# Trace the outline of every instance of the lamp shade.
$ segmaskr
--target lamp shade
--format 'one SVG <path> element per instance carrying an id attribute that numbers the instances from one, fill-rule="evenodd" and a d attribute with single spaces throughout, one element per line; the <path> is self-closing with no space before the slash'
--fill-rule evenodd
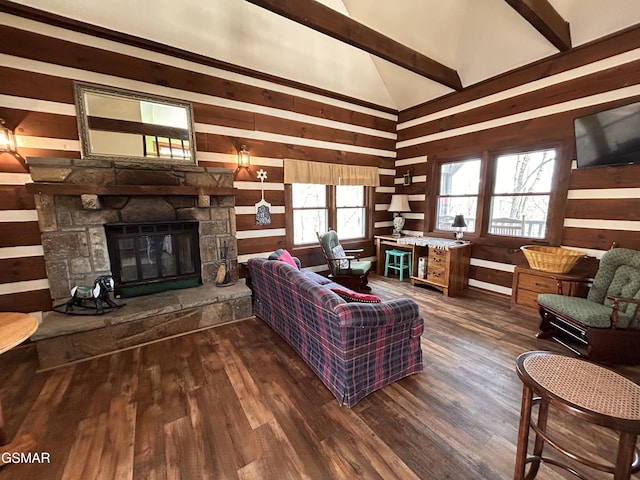
<path id="1" fill-rule="evenodd" d="M 238 152 L 238 168 L 249 168 L 250 164 L 250 154 L 248 149 L 246 145 L 242 145 L 239 151 Z"/>
<path id="2" fill-rule="evenodd" d="M 388 208 L 388 211 L 393 212 L 411 212 L 408 200 L 408 195 L 404 194 L 393 194 L 392 197 L 391 202 Z"/>
<path id="3" fill-rule="evenodd" d="M 452 227 L 455 228 L 463 228 L 467 226 L 463 215 L 456 215 L 453 222 Z"/>
<path id="4" fill-rule="evenodd" d="M 6 127 L 3 119 L 0 119 L 0 152 L 7 152 L 16 153 L 16 147 L 15 138 L 12 131 Z"/>

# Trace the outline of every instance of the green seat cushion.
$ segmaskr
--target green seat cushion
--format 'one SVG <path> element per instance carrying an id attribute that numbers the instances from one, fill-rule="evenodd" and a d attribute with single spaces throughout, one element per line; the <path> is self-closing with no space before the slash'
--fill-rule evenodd
<path id="1" fill-rule="evenodd" d="M 363 275 L 368 272 L 371 268 L 371 261 L 365 260 L 359 261 L 351 261 L 351 274 L 356 276 Z M 339 269 L 336 273 L 339 275 L 348 275 L 348 269 Z"/>
<path id="2" fill-rule="evenodd" d="M 610 315 L 612 310 L 610 305 L 603 305 L 584 298 L 574 297 L 552 294 L 540 294 L 538 297 L 538 303 L 543 306 L 562 314 L 586 326 L 596 328 L 610 328 Z M 629 325 L 631 315 L 619 312 L 617 328 L 639 328 L 637 320 L 633 325 Z"/>

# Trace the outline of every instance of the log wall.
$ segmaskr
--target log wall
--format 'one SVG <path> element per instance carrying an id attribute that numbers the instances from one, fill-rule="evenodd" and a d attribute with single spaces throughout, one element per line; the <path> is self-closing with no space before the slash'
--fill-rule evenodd
<path id="1" fill-rule="evenodd" d="M 0 15 L 0 58 L 0 116 L 16 133 L 21 157 L 81 158 L 72 81 L 78 80 L 189 101 L 193 103 L 198 165 L 236 169 L 237 149 L 247 144 L 251 155 L 251 169 L 236 171 L 234 185 L 238 190 L 236 201 L 236 231 L 240 263 L 254 255 L 266 255 L 286 244 L 283 158 L 380 167 L 381 185 L 375 193 L 376 231 L 391 229 L 391 217 L 386 211 L 394 185 L 394 165 L 397 115 L 387 109 L 293 85 L 285 81 L 278 83 L 218 67 L 215 60 L 190 56 L 157 44 L 144 49 L 123 36 L 79 33 L 78 28 L 67 29 L 6 13 Z M 0 310 L 34 312 L 50 309 L 51 305 L 33 196 L 27 193 L 24 185 L 30 181 L 27 167 L 11 155 L 5 154 L 0 159 Z M 256 176 L 261 168 L 268 173 L 264 183 L 265 199 L 272 204 L 272 224 L 258 227 L 255 221 L 255 203 L 261 199 L 261 183 Z M 303 259 L 306 266 L 322 268 L 322 256 L 306 254 Z M 361 242 L 369 258 L 375 254 L 372 242 Z"/>
<path id="2" fill-rule="evenodd" d="M 374 195 L 374 234 L 389 233 L 393 224 L 386 208 L 393 192 L 409 193 L 413 213 L 405 214 L 407 233 L 429 234 L 430 211 L 427 204 L 430 165 L 428 159 L 549 143 L 560 145 L 568 190 L 562 209 L 561 245 L 582 249 L 596 259 L 613 244 L 640 250 L 640 220 L 637 213 L 640 202 L 640 166 L 576 170 L 573 134 L 573 118 L 640 99 L 640 26 L 508 73 L 437 100 L 397 113 L 367 103 L 237 69 L 224 68 L 213 59 L 201 58 L 147 41 L 131 41 L 123 35 L 110 35 L 74 25 L 0 12 L 0 79 L 0 115 L 17 134 L 20 156 L 80 158 L 80 150 L 73 94 L 74 79 L 190 101 L 194 107 L 198 164 L 235 169 L 237 148 L 244 143 L 251 150 L 251 169 L 236 171 L 234 185 L 239 191 L 236 201 L 236 225 L 240 263 L 254 255 L 265 255 L 286 245 L 285 204 L 283 158 L 380 167 L 381 184 Z M 50 309 L 49 292 L 33 198 L 23 186 L 30 181 L 28 167 L 12 155 L 0 155 L 0 310 L 35 312 Z M 473 247 L 471 286 L 509 295 L 514 265 L 524 262 L 521 254 L 503 246 L 484 243 Z M 255 203 L 259 201 L 261 185 L 256 171 L 266 170 L 265 199 L 272 204 L 272 224 L 267 226 L 255 225 Z M 322 269 L 320 253 L 301 252 L 304 265 Z M 375 255 L 371 241 L 361 243 L 370 259 Z M 410 169 L 413 184 L 402 187 L 402 177 Z"/>
<path id="3" fill-rule="evenodd" d="M 560 232 L 553 232 L 563 246 L 579 249 L 596 259 L 613 245 L 640 250 L 640 219 L 637 212 L 640 201 L 640 165 L 585 169 L 576 169 L 573 122 L 574 118 L 640 100 L 640 27 L 635 27 L 470 87 L 462 91 L 399 113 L 396 177 L 411 169 L 414 180 L 412 186 L 401 189 L 410 195 L 412 211 L 405 227 L 410 233 L 429 235 L 431 209 L 427 202 L 431 184 L 429 159 L 481 154 L 485 151 L 526 148 L 547 144 L 560 146 L 559 174 L 568 190 L 558 208 L 563 219 Z M 507 295 L 511 293 L 512 273 L 515 265 L 526 263 L 520 251 L 486 240 L 472 249 L 471 285 Z M 584 267 L 592 270 L 598 262 L 586 261 Z"/>

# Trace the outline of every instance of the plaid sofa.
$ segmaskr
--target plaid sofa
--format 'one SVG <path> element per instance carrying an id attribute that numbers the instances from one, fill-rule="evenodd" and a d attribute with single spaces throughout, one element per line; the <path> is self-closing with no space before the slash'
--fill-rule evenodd
<path id="1" fill-rule="evenodd" d="M 340 404 L 350 407 L 370 393 L 409 375 L 423 370 L 420 340 L 424 325 L 416 302 L 407 298 L 377 303 L 348 303 L 330 289 L 334 287 L 344 290 L 343 286 L 333 283 L 329 279 L 309 271 L 301 271 L 281 261 L 255 258 L 248 261 L 253 293 L 253 312 L 275 330 L 291 345 L 334 395 Z"/>

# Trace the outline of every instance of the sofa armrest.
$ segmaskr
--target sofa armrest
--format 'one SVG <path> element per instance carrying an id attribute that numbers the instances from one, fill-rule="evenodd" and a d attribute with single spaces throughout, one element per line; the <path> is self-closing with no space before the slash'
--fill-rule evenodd
<path id="1" fill-rule="evenodd" d="M 339 321 L 341 327 L 350 327 L 371 328 L 382 327 L 404 322 L 410 322 L 420 317 L 418 304 L 414 300 L 406 298 L 402 298 L 380 303 L 351 303 L 341 304 L 335 307 L 335 313 L 337 314 Z"/>

